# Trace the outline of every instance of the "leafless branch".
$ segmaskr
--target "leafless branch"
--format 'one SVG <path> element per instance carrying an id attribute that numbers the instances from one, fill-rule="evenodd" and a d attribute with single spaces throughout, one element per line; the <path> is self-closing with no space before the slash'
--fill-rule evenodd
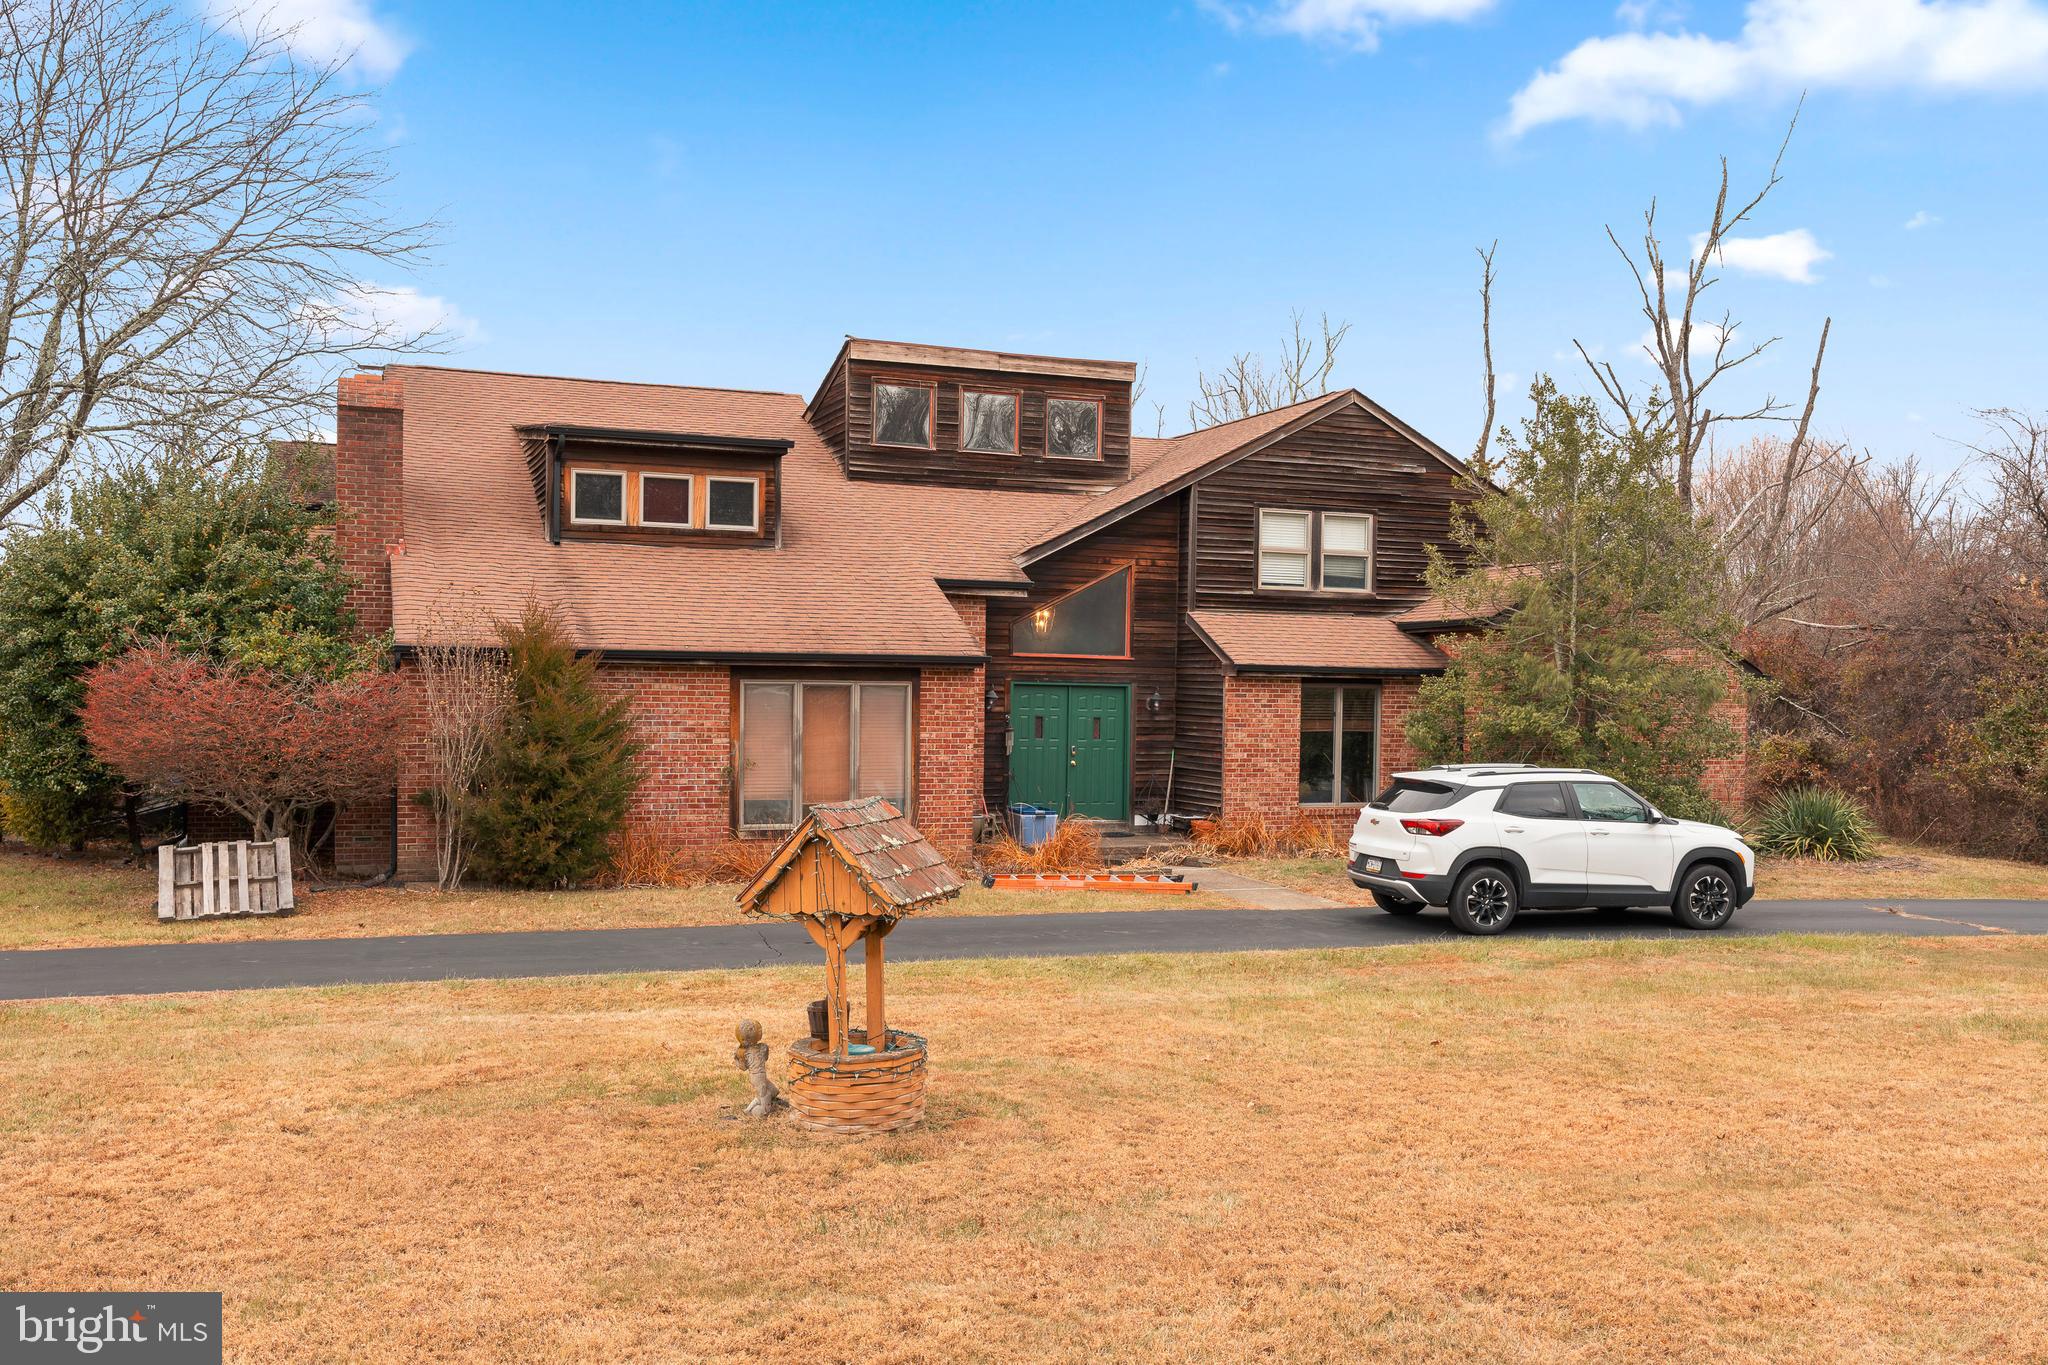
<path id="1" fill-rule="evenodd" d="M 1495 259 L 1499 243 L 1497 239 L 1485 249 L 1476 249 L 1482 263 L 1481 302 L 1482 306 L 1482 347 L 1484 392 L 1482 425 L 1474 448 L 1473 461 L 1475 465 L 1483 464 L 1488 449 L 1496 415 L 1496 379 L 1491 342 L 1491 295 L 1496 276 Z"/>
<path id="2" fill-rule="evenodd" d="M 1273 361 L 1252 352 L 1238 353 L 1222 371 L 1197 373 L 1198 397 L 1189 406 L 1190 425 L 1197 429 L 1240 419 L 1327 393 L 1340 348 L 1352 325 L 1346 321 L 1333 327 L 1326 312 L 1319 317 L 1319 335 L 1305 331 L 1303 314 L 1298 310 L 1291 314 L 1290 332 L 1282 340 L 1280 353 Z"/>
<path id="3" fill-rule="evenodd" d="M 417 261 L 429 242 L 430 226 L 390 224 L 376 205 L 389 179 L 368 122 L 369 96 L 340 89 L 338 63 L 309 69 L 290 60 L 286 30 L 227 28 L 149 0 L 0 0 L 0 359 L 0 520 L 33 501 L 79 459 L 218 433 L 246 440 L 311 431 L 335 369 L 370 353 L 431 348 L 436 329 L 392 314 L 380 279 Z"/>

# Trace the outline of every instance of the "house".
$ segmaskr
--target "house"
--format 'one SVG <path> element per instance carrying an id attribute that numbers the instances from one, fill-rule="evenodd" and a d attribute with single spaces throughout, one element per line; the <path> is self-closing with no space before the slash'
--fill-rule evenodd
<path id="1" fill-rule="evenodd" d="M 529 597 L 555 604 L 610 686 L 633 698 L 645 779 L 631 818 L 681 842 L 785 836 L 811 804 L 885 795 L 942 847 L 966 843 L 977 812 L 1023 801 L 1115 822 L 1158 809 L 1349 822 L 1386 773 L 1413 761 L 1401 728 L 1420 679 L 1444 667 L 1424 611 L 1426 546 L 1444 539 L 1464 474 L 1458 459 L 1353 389 L 1166 440 L 1132 435 L 1133 364 L 848 339 L 811 395 L 583 380 L 401 365 L 340 380 L 335 455 L 339 551 L 359 581 L 354 601 L 365 631 L 391 631 L 399 652 L 518 612 Z M 431 868 L 421 736 L 402 736 L 398 799 L 341 816 L 336 854 L 348 870 Z"/>

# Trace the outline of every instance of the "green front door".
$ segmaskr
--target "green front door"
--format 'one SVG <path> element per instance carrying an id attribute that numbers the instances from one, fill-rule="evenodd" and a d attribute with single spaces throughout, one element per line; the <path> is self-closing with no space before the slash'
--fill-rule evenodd
<path id="1" fill-rule="evenodd" d="M 1128 818 L 1129 776 L 1128 710 L 1129 690 L 1121 685 L 1015 683 L 1011 690 L 1010 802 L 1046 806 L 1059 812 L 1119 822 Z"/>

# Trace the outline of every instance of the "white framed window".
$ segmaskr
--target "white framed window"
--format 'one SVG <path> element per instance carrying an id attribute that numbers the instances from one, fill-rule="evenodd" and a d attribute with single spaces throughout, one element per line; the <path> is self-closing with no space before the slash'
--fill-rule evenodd
<path id="1" fill-rule="evenodd" d="M 704 525 L 707 529 L 755 531 L 759 529 L 761 480 L 751 478 L 708 476 L 706 480 Z"/>
<path id="2" fill-rule="evenodd" d="M 639 519 L 641 525 L 675 529 L 688 529 L 694 525 L 694 478 L 686 474 L 642 473 L 639 478 Z"/>
<path id="3" fill-rule="evenodd" d="M 1264 588 L 1309 589 L 1311 514 L 1305 511 L 1262 509 L 1259 513 L 1258 563 L 1258 586 Z"/>
<path id="4" fill-rule="evenodd" d="M 570 518 L 572 522 L 591 524 L 626 525 L 626 473 L 621 470 L 573 468 L 570 474 Z"/>
<path id="5" fill-rule="evenodd" d="M 961 449 L 974 452 L 1013 454 L 1018 452 L 1018 395 L 1014 393 L 963 390 L 961 413 Z"/>
<path id="6" fill-rule="evenodd" d="M 889 445 L 928 449 L 932 447 L 932 426 L 934 389 L 928 385 L 897 385 L 877 381 L 873 386 L 873 442 L 877 445 Z"/>
<path id="7" fill-rule="evenodd" d="M 908 814 L 911 785 L 911 685 L 906 682 L 748 680 L 740 684 L 738 828 L 759 831 L 788 829 L 813 805 L 880 794 Z"/>
<path id="8" fill-rule="evenodd" d="M 1051 458 L 1099 459 L 1102 406 L 1100 400 L 1058 397 L 1048 397 L 1046 404 L 1046 452 Z"/>
<path id="9" fill-rule="evenodd" d="M 1371 563 L 1374 522 L 1370 515 L 1323 513 L 1321 519 L 1321 548 L 1320 585 L 1325 591 L 1367 592 L 1371 590 Z"/>

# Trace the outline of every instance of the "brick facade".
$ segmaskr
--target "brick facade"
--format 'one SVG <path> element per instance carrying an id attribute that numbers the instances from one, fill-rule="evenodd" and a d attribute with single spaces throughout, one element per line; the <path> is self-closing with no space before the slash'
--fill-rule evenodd
<path id="1" fill-rule="evenodd" d="M 1254 816 L 1282 825 L 1303 816 L 1348 832 L 1361 805 L 1303 805 L 1298 796 L 1302 677 L 1234 674 L 1224 678 L 1223 816 L 1227 819 Z M 1415 766 L 1419 761 L 1405 734 L 1405 720 L 1414 707 L 1419 683 L 1411 678 L 1380 680 L 1378 784 L 1394 771 Z"/>

